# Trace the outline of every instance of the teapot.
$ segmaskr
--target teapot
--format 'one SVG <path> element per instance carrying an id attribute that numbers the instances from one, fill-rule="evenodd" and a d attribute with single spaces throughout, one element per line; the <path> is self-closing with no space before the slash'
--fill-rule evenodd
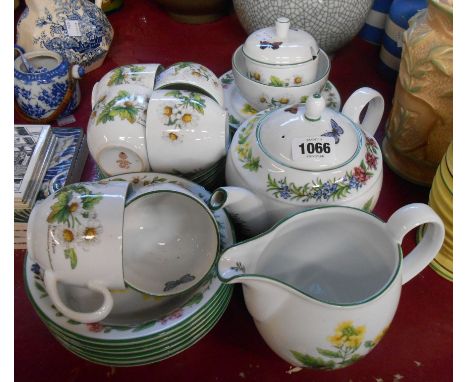
<path id="1" fill-rule="evenodd" d="M 286 219 L 264 234 L 230 247 L 221 256 L 217 266 L 218 275 L 222 281 L 229 284 L 241 282 L 247 308 L 263 338 L 273 351 L 287 362 L 296 366 L 330 370 L 348 366 L 362 358 L 376 346 L 387 330 L 397 309 L 402 285 L 412 279 L 428 265 L 440 249 L 444 239 L 444 227 L 442 221 L 430 207 L 424 204 L 411 204 L 397 210 L 386 223 L 370 213 L 350 207 L 336 206 L 321 207 L 302 212 Z M 401 244 L 405 235 L 414 228 L 425 223 L 426 231 L 424 237 L 410 253 L 403 258 Z"/>
<path id="2" fill-rule="evenodd" d="M 246 234 L 254 235 L 262 232 L 287 215 L 317 206 L 335 204 L 372 210 L 376 204 L 381 190 L 383 175 L 382 155 L 378 143 L 373 137 L 384 112 L 384 98 L 375 90 L 365 87 L 355 91 L 346 102 L 341 114 L 326 107 L 324 98 L 319 94 L 309 96 L 305 104 L 289 105 L 259 112 L 240 126 L 233 137 L 226 161 L 226 182 L 228 186 L 216 189 L 209 202 L 212 209 L 224 208 L 234 217 L 238 219 Z M 360 115 L 367 104 L 367 111 L 361 123 Z"/>

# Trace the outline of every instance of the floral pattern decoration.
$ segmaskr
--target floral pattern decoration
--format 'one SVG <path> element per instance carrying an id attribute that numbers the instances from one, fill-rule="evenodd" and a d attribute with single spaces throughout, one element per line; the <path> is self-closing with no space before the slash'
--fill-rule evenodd
<path id="1" fill-rule="evenodd" d="M 251 143 L 249 142 L 249 138 L 253 130 L 258 118 L 254 118 L 239 132 L 238 143 L 236 149 L 238 156 L 239 161 L 243 163 L 243 168 L 244 168 L 250 171 L 257 172 L 260 167 L 262 167 L 260 163 L 260 157 L 254 157 L 252 151 Z"/>
<path id="2" fill-rule="evenodd" d="M 163 132 L 163 136 L 172 142 L 182 142 L 183 138 L 183 130 L 192 127 L 196 127 L 200 116 L 204 115 L 206 104 L 206 99 L 201 94 L 193 92 L 185 92 L 178 90 L 175 90 L 165 93 L 165 96 L 173 97 L 178 101 L 174 104 L 168 105 L 164 105 L 161 110 L 162 117 L 164 126 L 171 128 Z"/>
<path id="3" fill-rule="evenodd" d="M 374 139 L 366 136 L 365 138 L 366 154 L 360 165 L 349 171 L 340 179 L 331 179 L 324 181 L 319 178 L 315 181 L 301 185 L 297 185 L 293 182 L 288 182 L 287 177 L 277 180 L 268 173 L 267 186 L 267 191 L 272 193 L 276 198 L 281 198 L 286 200 L 306 202 L 313 200 L 317 202 L 342 199 L 348 195 L 354 190 L 358 191 L 370 179 L 374 176 L 373 170 L 377 170 L 379 149 Z"/>
<path id="4" fill-rule="evenodd" d="M 202 78 L 206 80 L 211 82 L 215 87 L 219 87 L 219 82 L 215 79 L 213 79 L 213 75 L 208 69 L 203 66 L 196 63 L 190 62 L 181 62 L 173 65 L 174 71 L 174 75 L 178 75 L 184 69 L 190 72 L 191 75 L 196 78 Z"/>
<path id="5" fill-rule="evenodd" d="M 142 95 L 134 95 L 125 90 L 120 90 L 117 95 L 108 102 L 109 103 L 104 104 L 106 97 L 104 96 L 98 101 L 91 115 L 91 119 L 96 118 L 96 125 L 105 124 L 110 121 L 111 123 L 117 117 L 119 117 L 121 121 L 126 120 L 132 124 L 137 123 L 145 127 L 146 117 L 146 113 L 147 97 Z"/>
<path id="6" fill-rule="evenodd" d="M 333 335 L 327 338 L 333 349 L 328 349 L 316 348 L 318 354 L 322 356 L 313 356 L 296 351 L 291 350 L 292 355 L 303 365 L 309 368 L 330 370 L 348 366 L 361 359 L 363 355 L 357 353 L 363 343 L 365 348 L 370 349 L 366 353 L 371 349 L 376 346 L 386 332 L 387 328 L 377 335 L 375 339 L 364 342 L 364 336 L 366 332 L 366 326 L 355 326 L 353 321 L 345 321 L 338 324 Z"/>
<path id="7" fill-rule="evenodd" d="M 125 169 L 129 169 L 130 168 L 130 164 L 133 164 L 128 160 L 128 156 L 125 152 L 121 152 L 118 154 L 118 158 L 116 161 L 117 165 L 118 163 L 119 168 Z"/>
<path id="8" fill-rule="evenodd" d="M 78 246 L 85 250 L 99 242 L 103 231 L 102 226 L 95 211 L 95 207 L 102 199 L 101 193 L 94 193 L 84 185 L 79 184 L 66 186 L 54 196 L 55 202 L 50 208 L 50 212 L 47 218 L 47 223 L 49 223 L 49 229 L 55 239 L 52 243 L 53 249 L 57 244 L 62 245 L 65 258 L 69 259 L 71 268 L 75 269 L 78 263 L 76 248 Z"/>
<path id="9" fill-rule="evenodd" d="M 107 82 L 107 86 L 126 84 L 137 81 L 141 77 L 136 74 L 145 70 L 145 66 L 131 65 L 127 65 L 114 69 L 111 76 Z"/>

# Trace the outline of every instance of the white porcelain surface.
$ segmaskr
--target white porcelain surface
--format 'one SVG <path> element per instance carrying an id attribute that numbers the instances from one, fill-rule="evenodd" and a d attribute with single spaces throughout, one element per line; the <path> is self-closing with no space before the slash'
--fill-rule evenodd
<path id="1" fill-rule="evenodd" d="M 231 129 L 236 130 L 242 122 L 256 114 L 258 111 L 251 105 L 247 101 L 242 95 L 234 80 L 233 73 L 231 69 L 220 77 L 224 92 L 225 106 L 229 114 L 229 125 Z M 341 107 L 341 99 L 337 88 L 329 81 L 327 81 L 321 92 L 322 96 L 326 101 L 326 106 L 336 111 L 339 111 Z"/>
<path id="2" fill-rule="evenodd" d="M 148 107 L 146 129 L 146 142 L 149 162 L 152 170 L 168 173 L 179 173 L 188 174 L 198 172 L 213 165 L 225 156 L 229 138 L 228 129 L 228 116 L 226 110 L 208 96 L 195 92 L 180 90 L 157 90 L 152 93 Z"/>
<path id="3" fill-rule="evenodd" d="M 288 18 L 281 17 L 276 20 L 275 27 L 263 28 L 251 34 L 245 42 L 242 48 L 249 76 L 252 80 L 269 85 L 286 87 L 307 84 L 313 82 L 316 76 L 319 52 L 319 48 L 314 38 L 307 32 L 290 28 L 290 22 Z"/>
<path id="4" fill-rule="evenodd" d="M 119 346 L 118 340 L 139 340 L 147 336 L 165 332 L 193 316 L 213 298 L 221 289 L 222 284 L 217 277 L 211 278 L 208 282 L 177 296 L 161 297 L 150 297 L 129 287 L 122 291 L 116 290 L 111 291 L 114 301 L 114 306 L 111 312 L 103 321 L 91 324 L 83 324 L 71 323 L 67 317 L 58 314 L 49 296 L 44 294 L 42 273 L 28 255 L 25 265 L 25 282 L 32 301 L 36 306 L 48 319 L 68 332 L 88 340 L 106 341 L 106 344 Z M 109 178 L 116 181 L 127 181 L 132 183 L 132 190 L 129 196 L 134 192 L 151 184 L 156 184 L 168 182 L 179 185 L 202 198 L 206 203 L 209 199 L 210 193 L 200 186 L 187 180 L 171 175 L 152 173 L 132 173 Z M 68 285 L 60 285 L 60 293 L 67 305 L 79 310 L 94 309 L 100 302 L 100 295 L 88 290 Z M 213 213 L 219 227 L 221 248 L 225 249 L 235 241 L 231 225 L 224 211 L 220 210 Z M 195 301 L 191 304 L 185 304 L 191 299 Z M 118 328 L 112 325 L 121 325 Z"/>
<path id="5" fill-rule="evenodd" d="M 136 191 L 127 199 L 124 214 L 123 243 L 123 265 L 125 282 L 130 286 L 144 293 L 162 296 L 177 294 L 183 292 L 199 283 L 206 275 L 212 267 L 218 252 L 219 242 L 217 224 L 211 212 L 202 200 L 184 188 L 170 183 L 149 185 Z"/>
<path id="6" fill-rule="evenodd" d="M 154 89 L 157 90 L 167 89 L 180 90 L 188 90 L 205 94 L 207 95 L 217 102 L 220 106 L 224 106 L 224 100 L 222 88 L 219 80 L 215 74 L 207 67 L 197 63 L 191 62 L 179 62 L 172 65 L 158 75 Z"/>
<path id="7" fill-rule="evenodd" d="M 87 140 L 90 153 L 102 171 L 109 175 L 114 175 L 126 173 L 148 171 L 150 168 L 146 146 L 146 114 L 151 90 L 145 87 L 127 84 L 115 86 L 109 89 L 107 93 L 99 98 L 94 107 L 88 123 L 87 134 Z"/>
<path id="8" fill-rule="evenodd" d="M 153 90 L 155 84 L 156 76 L 165 69 L 161 64 L 143 64 L 137 63 L 135 64 L 131 64 L 118 67 L 105 74 L 93 87 L 91 99 L 91 106 L 93 109 L 95 105 L 102 96 L 106 95 L 110 88 L 121 85 L 136 85 L 148 88 L 149 90 Z"/>
<path id="9" fill-rule="evenodd" d="M 223 281 L 229 283 L 242 283 L 246 305 L 260 333 L 272 350 L 290 364 L 301 367 L 319 367 L 325 369 L 335 369 L 350 365 L 365 355 L 376 346 L 387 330 L 397 309 L 402 285 L 410 280 L 426 267 L 441 247 L 444 236 L 443 223 L 429 206 L 422 204 L 410 204 L 395 212 L 386 223 L 374 216 L 357 209 L 334 206 L 310 210 L 290 217 L 265 234 L 234 246 L 224 252 L 218 264 L 218 273 Z M 400 245 L 405 235 L 414 228 L 426 223 L 428 230 L 423 240 L 403 259 Z"/>
<path id="10" fill-rule="evenodd" d="M 29 255 L 45 270 L 44 279 L 45 287 L 58 310 L 68 317 L 80 322 L 94 322 L 104 318 L 112 310 L 113 300 L 108 288 L 121 289 L 125 287 L 122 263 L 122 234 L 125 199 L 128 187 L 128 182 L 96 182 L 92 183 L 79 183 L 67 186 L 36 205 L 32 212 L 28 223 L 27 238 Z M 58 295 L 57 282 L 86 287 L 103 295 L 104 299 L 101 306 L 93 312 L 83 313 L 73 311 L 64 304 Z"/>
<path id="11" fill-rule="evenodd" d="M 260 111 L 270 107 L 276 107 L 284 105 L 305 102 L 308 96 L 317 92 L 321 92 L 327 81 L 330 70 L 330 61 L 326 53 L 320 50 L 318 56 L 317 71 L 314 81 L 308 84 L 297 86 L 283 87 L 271 86 L 257 82 L 249 78 L 249 71 L 246 65 L 246 61 L 242 51 L 242 47 L 239 47 L 232 56 L 232 69 L 235 81 L 241 93 L 245 98 L 256 110 Z"/>
<path id="12" fill-rule="evenodd" d="M 338 204 L 372 210 L 376 204 L 380 193 L 383 172 L 382 155 L 378 144 L 370 133 L 374 132 L 380 121 L 383 111 L 383 97 L 377 92 L 369 88 L 360 88 L 346 102 L 343 109 L 349 111 L 349 116 L 325 108 L 319 112 L 320 118 L 314 121 L 307 117 L 306 107 L 303 103 L 260 112 L 243 123 L 237 130 L 232 140 L 226 162 L 226 182 L 230 187 L 219 188 L 213 195 L 212 204 L 214 208 L 225 208 L 239 219 L 249 234 L 258 234 L 291 213 L 323 205 Z M 305 145 L 309 142 L 313 142 L 314 146 L 320 145 L 320 150 L 297 157 L 293 156 L 293 149 L 298 151 L 300 141 Z M 359 111 L 365 107 L 364 98 L 369 104 L 363 123 L 359 125 Z M 326 142 L 329 148 L 328 153 L 323 150 Z M 312 102 L 312 97 L 306 102 Z"/>

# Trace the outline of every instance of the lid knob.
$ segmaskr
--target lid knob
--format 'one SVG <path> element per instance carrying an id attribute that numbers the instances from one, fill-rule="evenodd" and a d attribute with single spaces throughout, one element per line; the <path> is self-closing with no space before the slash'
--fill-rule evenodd
<path id="1" fill-rule="evenodd" d="M 279 39 L 284 40 L 287 38 L 288 33 L 290 26 L 290 21 L 288 18 L 284 17 L 279 17 L 276 21 L 276 34 Z"/>
<path id="2" fill-rule="evenodd" d="M 325 99 L 321 95 L 320 93 L 316 93 L 307 98 L 306 104 L 305 117 L 306 119 L 312 121 L 316 121 L 320 120 L 322 112 L 326 107 Z"/>

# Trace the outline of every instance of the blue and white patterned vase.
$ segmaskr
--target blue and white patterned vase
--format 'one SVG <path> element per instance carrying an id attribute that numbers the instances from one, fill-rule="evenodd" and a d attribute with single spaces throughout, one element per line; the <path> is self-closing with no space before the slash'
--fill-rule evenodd
<path id="1" fill-rule="evenodd" d="M 78 105 L 80 101 L 80 91 L 78 82 L 74 80 L 81 78 L 85 73 L 83 67 L 76 65 L 71 67 L 68 61 L 55 52 L 43 50 L 25 53 L 23 56 L 33 67 L 33 72 L 28 72 L 20 56 L 16 58 L 14 64 L 14 94 L 16 103 L 24 114 L 28 117 L 35 120 L 43 120 L 50 119 L 59 108 L 64 108 L 59 117 L 64 117 L 71 114 Z M 73 92 L 70 101 L 66 104 L 66 95 L 68 91 Z"/>
<path id="2" fill-rule="evenodd" d="M 391 6 L 393 0 L 374 0 L 371 10 L 367 16 L 366 21 L 364 26 L 361 30 L 359 34 L 363 39 L 373 44 L 380 45 L 384 34 L 385 27 L 387 16 Z"/>
<path id="3" fill-rule="evenodd" d="M 67 59 L 70 63 L 82 65 L 88 73 L 100 66 L 105 58 L 110 47 L 113 37 L 113 29 L 101 8 L 101 0 L 96 0 L 94 4 L 87 0 L 26 0 L 26 7 L 17 24 L 17 44 L 23 47 L 27 52 L 35 50 L 44 49 L 55 51 Z"/>
<path id="4" fill-rule="evenodd" d="M 382 40 L 382 44 L 380 54 L 379 70 L 381 74 L 390 79 L 396 79 L 398 73 L 402 51 L 402 41 L 403 33 L 407 30 L 409 26 L 408 22 L 411 17 L 419 11 L 427 8 L 427 0 L 394 0 L 390 8 L 385 27 L 385 32 Z"/>

